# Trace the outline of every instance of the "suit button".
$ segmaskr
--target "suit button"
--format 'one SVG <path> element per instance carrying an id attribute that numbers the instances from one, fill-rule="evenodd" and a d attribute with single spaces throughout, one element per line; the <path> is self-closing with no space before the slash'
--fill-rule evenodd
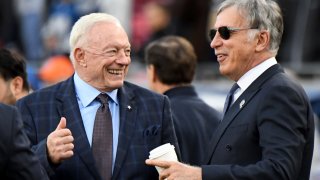
<path id="1" fill-rule="evenodd" d="M 228 144 L 227 144 L 225 148 L 226 148 L 226 151 L 231 151 L 232 150 L 232 146 Z"/>

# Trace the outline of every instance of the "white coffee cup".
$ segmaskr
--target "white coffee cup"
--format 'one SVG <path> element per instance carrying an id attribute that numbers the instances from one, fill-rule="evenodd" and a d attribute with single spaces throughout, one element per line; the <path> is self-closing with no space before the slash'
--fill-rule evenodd
<path id="1" fill-rule="evenodd" d="M 154 149 L 149 152 L 149 159 L 155 159 L 169 161 L 178 161 L 176 153 L 174 149 L 175 147 L 169 143 L 166 143 Z M 162 170 L 163 170 L 163 168 L 156 166 L 155 166 L 159 174 Z"/>

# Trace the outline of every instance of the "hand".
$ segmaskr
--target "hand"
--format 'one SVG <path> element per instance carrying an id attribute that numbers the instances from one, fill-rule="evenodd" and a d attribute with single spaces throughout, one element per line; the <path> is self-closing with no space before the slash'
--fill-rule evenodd
<path id="1" fill-rule="evenodd" d="M 47 139 L 47 150 L 50 161 L 54 164 L 56 164 L 60 163 L 64 160 L 69 158 L 74 155 L 73 154 L 73 147 L 74 149 L 73 141 L 74 139 L 72 135 L 70 130 L 66 128 L 66 120 L 63 116 L 60 120 L 60 122 L 57 127 L 56 130 L 49 134 L 48 138 Z"/>
<path id="2" fill-rule="evenodd" d="M 200 167 L 196 167 L 187 165 L 179 162 L 170 161 L 152 160 L 148 159 L 145 161 L 147 165 L 159 166 L 165 169 L 161 171 L 159 175 L 159 179 L 162 180 L 201 180 L 202 178 L 202 171 Z"/>

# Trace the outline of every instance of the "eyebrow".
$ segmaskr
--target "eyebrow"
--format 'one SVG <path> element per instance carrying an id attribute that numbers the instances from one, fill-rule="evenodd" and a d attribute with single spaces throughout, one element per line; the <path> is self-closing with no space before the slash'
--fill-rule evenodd
<path id="1" fill-rule="evenodd" d="M 102 47 L 102 51 L 104 51 L 110 48 L 131 48 L 131 44 L 130 43 L 126 44 L 115 43 L 113 44 L 107 44 L 103 49 Z"/>

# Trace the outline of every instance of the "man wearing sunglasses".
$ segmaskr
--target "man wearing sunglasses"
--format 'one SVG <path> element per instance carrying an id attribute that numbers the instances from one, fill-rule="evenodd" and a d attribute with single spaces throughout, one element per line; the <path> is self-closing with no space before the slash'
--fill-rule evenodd
<path id="1" fill-rule="evenodd" d="M 189 166 L 181 163 L 152 160 L 146 160 L 147 164 L 166 168 L 160 174 L 160 179 L 264 179 L 309 179 L 313 151 L 314 131 L 314 122 L 312 109 L 303 88 L 288 77 L 275 59 L 281 39 L 283 30 L 283 21 L 280 8 L 277 3 L 271 0 L 226 0 L 218 7 L 216 22 L 210 33 L 212 40 L 210 45 L 214 49 L 220 66 L 219 69 L 221 74 L 236 82 L 235 91 L 231 95 L 230 105 L 226 105 L 224 117 L 214 134 L 202 166 L 198 167 Z"/>

